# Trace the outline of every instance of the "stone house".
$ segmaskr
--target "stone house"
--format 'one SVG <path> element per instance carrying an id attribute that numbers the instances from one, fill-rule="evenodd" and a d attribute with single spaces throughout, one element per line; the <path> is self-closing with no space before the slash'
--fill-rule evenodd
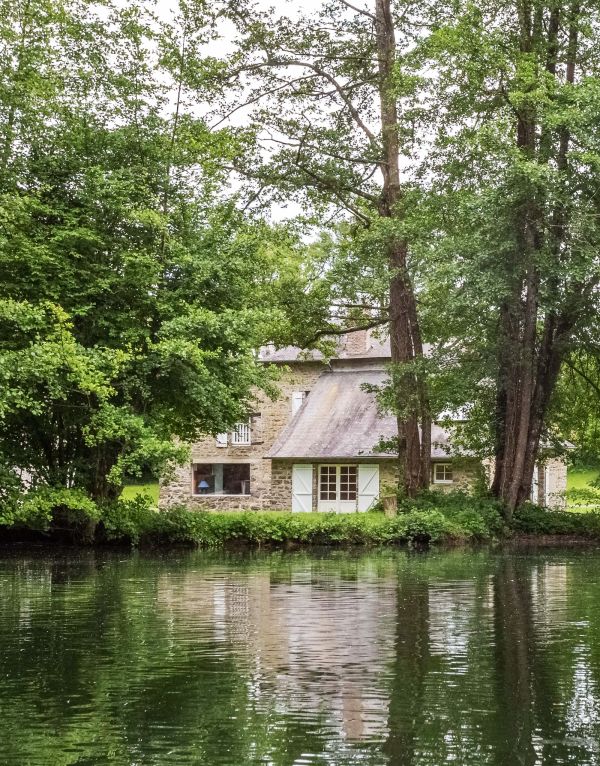
<path id="1" fill-rule="evenodd" d="M 341 338 L 335 358 L 327 360 L 318 352 L 304 352 L 294 347 L 261 349 L 260 357 L 263 362 L 281 367 L 279 399 L 259 398 L 254 412 L 230 433 L 206 438 L 192 446 L 190 464 L 180 466 L 170 481 L 161 483 L 159 501 L 161 507 L 179 504 L 205 509 L 230 510 L 234 509 L 350 512 L 368 510 L 380 496 L 396 487 L 397 467 L 394 453 L 377 450 L 378 444 L 397 435 L 395 417 L 378 412 L 374 394 L 364 389 L 364 385 L 377 386 L 384 382 L 390 357 L 389 342 L 381 342 L 370 332 L 357 332 Z M 445 491 L 467 486 L 474 480 L 480 467 L 475 458 L 450 457 L 449 433 L 436 423 L 432 427 L 432 487 Z M 566 466 L 562 460 L 552 460 L 536 472 L 535 499 L 550 505 L 560 505 L 566 488 Z"/>

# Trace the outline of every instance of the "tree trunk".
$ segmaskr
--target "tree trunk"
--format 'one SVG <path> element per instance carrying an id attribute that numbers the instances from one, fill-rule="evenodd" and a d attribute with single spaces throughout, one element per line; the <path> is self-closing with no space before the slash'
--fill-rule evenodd
<path id="1" fill-rule="evenodd" d="M 507 519 L 511 518 L 515 508 L 529 497 L 547 411 L 559 373 L 567 340 L 575 325 L 579 298 L 576 286 L 560 312 L 549 309 L 544 317 L 542 333 L 538 338 L 539 312 L 539 257 L 545 245 L 554 259 L 554 265 L 559 265 L 568 223 L 568 214 L 563 201 L 559 201 L 545 224 L 542 204 L 525 181 L 526 197 L 520 201 L 517 216 L 517 246 L 514 263 L 508 264 L 510 288 L 500 312 L 499 329 L 499 363 L 496 408 L 495 476 L 492 485 L 493 494 L 504 501 Z M 525 159 L 545 164 L 554 159 L 559 171 L 566 170 L 570 137 L 566 127 L 559 129 L 554 151 L 551 132 L 544 127 L 540 130 L 534 105 L 525 103 L 518 114 L 516 144 Z M 544 70 L 557 78 L 558 40 L 562 10 L 556 7 L 551 10 L 546 33 L 530 5 L 517 2 L 520 31 L 520 47 L 522 54 L 545 49 Z M 577 48 L 577 26 L 580 14 L 578 1 L 569 7 L 569 30 L 566 48 L 565 80 L 574 83 Z"/>
<path id="2" fill-rule="evenodd" d="M 91 467 L 86 484 L 86 490 L 95 502 L 113 501 L 117 500 L 123 488 L 108 481 L 108 475 L 118 460 L 119 450 L 117 445 L 111 445 L 101 444 L 95 449 L 91 451 L 90 460 L 89 462 Z"/>
<path id="3" fill-rule="evenodd" d="M 392 82 L 396 55 L 395 33 L 390 0 L 376 0 L 375 9 L 379 78 L 380 113 L 382 129 L 383 159 L 381 166 L 383 186 L 379 209 L 380 216 L 400 220 L 402 196 L 399 167 L 398 110 Z M 408 369 L 397 381 L 397 399 L 400 475 L 400 486 L 410 498 L 428 485 L 430 453 L 430 422 L 423 410 L 427 403 L 426 389 L 422 374 Z M 388 259 L 390 271 L 390 331 L 392 363 L 399 366 L 408 365 L 423 354 L 414 289 L 407 268 L 408 243 L 401 237 L 392 235 L 388 244 Z M 419 425 L 423 434 L 422 441 Z"/>

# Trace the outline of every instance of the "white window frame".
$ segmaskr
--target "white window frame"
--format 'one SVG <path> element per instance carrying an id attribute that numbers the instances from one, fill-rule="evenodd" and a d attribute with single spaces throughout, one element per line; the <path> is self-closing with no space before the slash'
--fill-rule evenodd
<path id="1" fill-rule="evenodd" d="M 454 481 L 454 471 L 453 466 L 451 462 L 433 462 L 433 484 L 452 484 Z M 438 478 L 438 468 L 442 468 L 447 469 L 448 467 L 452 475 L 452 479 L 442 478 Z M 444 469 L 444 475 L 446 472 Z"/>
<path id="2" fill-rule="evenodd" d="M 231 434 L 231 446 L 251 446 L 251 421 L 249 417 L 248 420 L 237 423 Z"/>
<path id="3" fill-rule="evenodd" d="M 224 432 L 216 435 L 215 439 L 216 447 L 221 448 L 226 448 L 228 445 L 228 433 Z"/>
<path id="4" fill-rule="evenodd" d="M 317 487 L 318 493 L 317 497 L 319 502 L 352 503 L 357 504 L 359 495 L 358 476 L 359 473 L 357 464 L 349 463 L 341 464 L 319 464 L 318 469 L 318 478 Z M 323 468 L 331 468 L 335 469 L 335 497 L 332 499 L 321 499 L 321 488 Z M 354 469 L 354 474 L 355 498 L 342 500 L 341 496 L 342 476 L 342 468 Z"/>

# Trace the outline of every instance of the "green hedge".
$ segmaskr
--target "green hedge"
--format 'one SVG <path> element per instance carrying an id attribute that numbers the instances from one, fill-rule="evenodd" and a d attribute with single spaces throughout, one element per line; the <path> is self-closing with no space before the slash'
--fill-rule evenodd
<path id="1" fill-rule="evenodd" d="M 527 504 L 516 511 L 511 527 L 515 533 L 539 536 L 544 535 L 574 536 L 592 539 L 600 539 L 600 512 L 595 511 L 580 513 L 569 511 L 554 511 Z"/>
<path id="2" fill-rule="evenodd" d="M 580 513 L 551 511 L 528 504 L 516 513 L 510 528 L 505 526 L 499 504 L 484 498 L 476 498 L 463 493 L 423 493 L 418 499 L 400 501 L 397 516 L 388 518 L 381 512 L 358 514 L 263 512 L 209 512 L 177 507 L 159 512 L 149 497 L 140 496 L 99 507 L 77 490 L 50 490 L 46 488 L 30 492 L 9 504 L 0 504 L 0 539 L 12 540 L 22 531 L 57 539 L 88 543 L 120 542 L 130 545 L 151 545 L 186 544 L 213 548 L 228 544 L 273 545 L 301 544 L 314 545 L 353 545 L 422 544 L 460 541 L 469 542 L 499 539 L 513 534 L 574 536 L 600 540 L 600 513 Z"/>
<path id="3" fill-rule="evenodd" d="M 443 541 L 471 541 L 491 539 L 501 534 L 503 526 L 498 507 L 493 504 L 478 504 L 473 502 L 467 507 L 463 496 L 460 503 L 457 498 L 434 506 L 432 500 L 423 498 L 411 508 L 403 504 L 397 516 L 389 518 L 382 513 L 348 514 L 323 513 L 295 514 L 280 512 L 221 512 L 191 511 L 181 506 L 159 512 L 152 510 L 142 498 L 131 501 L 122 501 L 105 509 L 102 514 L 101 525 L 105 539 L 157 544 L 184 543 L 213 547 L 236 542 L 254 545 L 275 544 L 348 545 L 368 545 L 433 543 Z"/>

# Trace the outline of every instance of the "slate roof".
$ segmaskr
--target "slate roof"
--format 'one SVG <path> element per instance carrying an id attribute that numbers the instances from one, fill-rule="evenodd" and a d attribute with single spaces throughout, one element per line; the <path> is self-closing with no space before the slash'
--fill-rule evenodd
<path id="1" fill-rule="evenodd" d="M 337 348 L 334 354 L 334 359 L 390 359 L 391 355 L 389 337 L 381 339 L 369 333 L 364 351 L 357 353 L 349 350 L 344 335 L 338 340 Z M 259 352 L 259 359 L 264 362 L 275 363 L 285 363 L 301 361 L 324 361 L 324 355 L 318 350 L 305 350 L 295 346 L 288 346 L 277 349 L 273 347 L 263 346 Z"/>
<path id="2" fill-rule="evenodd" d="M 394 453 L 375 452 L 374 449 L 381 439 L 393 439 L 397 434 L 396 420 L 393 415 L 379 413 L 375 399 L 375 394 L 364 391 L 361 387 L 364 383 L 379 386 L 387 379 L 386 370 L 365 366 L 361 369 L 356 368 L 323 372 L 299 410 L 267 454 L 268 459 L 341 459 L 354 458 L 389 459 Z M 448 458 L 448 433 L 438 425 L 432 425 L 432 458 Z"/>

